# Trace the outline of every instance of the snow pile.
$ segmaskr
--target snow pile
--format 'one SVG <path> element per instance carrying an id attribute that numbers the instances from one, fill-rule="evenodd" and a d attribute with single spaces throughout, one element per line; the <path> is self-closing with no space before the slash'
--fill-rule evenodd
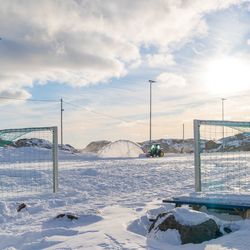
<path id="1" fill-rule="evenodd" d="M 131 141 L 125 140 L 118 140 L 107 145 L 99 151 L 99 156 L 105 158 L 122 158 L 139 157 L 140 155 L 144 153 L 141 147 L 137 144 Z"/>
<path id="2" fill-rule="evenodd" d="M 35 147 L 51 149 L 52 147 L 52 143 L 49 141 L 44 139 L 32 138 L 23 138 L 25 139 L 20 139 L 14 142 L 13 143 L 11 146 L 19 148 L 22 147 Z"/>
<path id="3" fill-rule="evenodd" d="M 99 152 L 102 148 L 111 143 L 111 141 L 102 140 L 100 141 L 94 141 L 88 144 L 82 151 L 83 152 L 87 152 L 98 153 L 98 150 Z"/>

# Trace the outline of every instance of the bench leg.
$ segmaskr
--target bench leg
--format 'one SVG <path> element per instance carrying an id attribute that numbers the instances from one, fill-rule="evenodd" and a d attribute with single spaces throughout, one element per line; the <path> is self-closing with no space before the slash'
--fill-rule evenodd
<path id="1" fill-rule="evenodd" d="M 243 213 L 242 217 L 245 219 L 250 218 L 250 209 L 246 209 Z"/>
<path id="2" fill-rule="evenodd" d="M 191 208 L 196 211 L 200 211 L 201 206 L 197 205 L 191 205 Z"/>

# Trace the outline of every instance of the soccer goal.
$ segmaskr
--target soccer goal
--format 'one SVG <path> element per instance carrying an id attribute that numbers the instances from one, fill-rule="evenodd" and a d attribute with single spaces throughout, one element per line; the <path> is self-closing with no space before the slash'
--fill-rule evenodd
<path id="1" fill-rule="evenodd" d="M 195 154 L 195 188 L 197 192 L 202 191 L 207 192 L 214 192 L 249 193 L 250 189 L 250 122 L 223 121 L 211 120 L 194 120 L 194 132 Z"/>
<path id="2" fill-rule="evenodd" d="M 55 193 L 58 189 L 58 138 L 57 127 L 38 127 L 36 128 L 31 128 L 9 129 L 0 130 L 0 197 L 6 197 L 30 194 L 54 191 Z"/>

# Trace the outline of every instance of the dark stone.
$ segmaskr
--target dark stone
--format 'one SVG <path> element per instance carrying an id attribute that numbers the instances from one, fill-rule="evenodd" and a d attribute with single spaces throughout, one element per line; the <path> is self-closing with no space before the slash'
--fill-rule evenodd
<path id="1" fill-rule="evenodd" d="M 28 206 L 24 203 L 22 203 L 18 206 L 17 211 L 18 212 L 19 212 L 23 209 L 27 207 Z"/>
<path id="2" fill-rule="evenodd" d="M 55 217 L 57 218 L 62 218 L 66 215 L 64 214 L 60 214 Z"/>
<path id="3" fill-rule="evenodd" d="M 71 220 L 78 220 L 78 217 L 74 215 L 70 214 L 67 214 L 67 218 Z"/>
<path id="4" fill-rule="evenodd" d="M 55 217 L 58 218 L 62 218 L 66 216 L 68 219 L 73 220 L 78 220 L 78 217 L 72 214 L 66 214 L 62 213 L 64 214 L 60 214 Z"/>
<path id="5" fill-rule="evenodd" d="M 218 147 L 222 144 L 217 144 L 217 143 L 211 140 L 210 140 L 206 142 L 205 145 L 205 149 L 208 150 L 215 149 L 220 148 Z"/>
<path id="6" fill-rule="evenodd" d="M 224 232 L 229 233 L 233 232 L 232 231 L 229 227 L 224 227 Z"/>
<path id="7" fill-rule="evenodd" d="M 183 225 L 178 222 L 175 218 L 173 214 L 171 212 L 169 213 L 165 213 L 158 215 L 158 216 L 156 220 L 151 226 L 149 230 L 150 233 L 153 230 L 157 232 L 158 230 L 162 231 L 166 231 L 169 229 L 174 229 L 179 231 L 180 236 L 182 244 L 193 243 L 198 244 L 203 242 L 206 241 L 220 237 L 222 234 L 219 229 L 218 225 L 216 223 L 213 219 L 209 219 L 201 224 L 189 226 L 190 225 Z M 161 218 L 166 216 L 166 219 L 162 222 L 156 227 L 155 226 L 156 222 Z"/>

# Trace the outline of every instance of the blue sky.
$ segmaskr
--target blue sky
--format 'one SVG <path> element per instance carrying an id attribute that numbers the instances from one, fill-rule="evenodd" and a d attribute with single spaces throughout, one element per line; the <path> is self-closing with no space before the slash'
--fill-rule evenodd
<path id="1" fill-rule="evenodd" d="M 60 125 L 60 98 L 64 98 L 64 127 L 65 143 L 69 143 L 81 148 L 93 140 L 103 140 L 130 139 L 134 141 L 143 141 L 149 138 L 149 78 L 157 81 L 153 86 L 153 138 L 182 138 L 182 124 L 185 123 L 186 137 L 192 137 L 192 122 L 194 118 L 209 119 L 221 119 L 221 98 L 228 98 L 225 102 L 225 114 L 227 120 L 250 120 L 249 104 L 250 76 L 250 5 L 248 1 L 223 0 L 203 1 L 132 1 L 95 1 L 22 1 L 1 1 L 0 10 L 0 81 L 0 96 L 8 99 L 0 99 L 0 110 L 2 117 L 1 128 Z M 52 100 L 56 102 L 34 102 L 29 99 L 41 99 Z"/>

